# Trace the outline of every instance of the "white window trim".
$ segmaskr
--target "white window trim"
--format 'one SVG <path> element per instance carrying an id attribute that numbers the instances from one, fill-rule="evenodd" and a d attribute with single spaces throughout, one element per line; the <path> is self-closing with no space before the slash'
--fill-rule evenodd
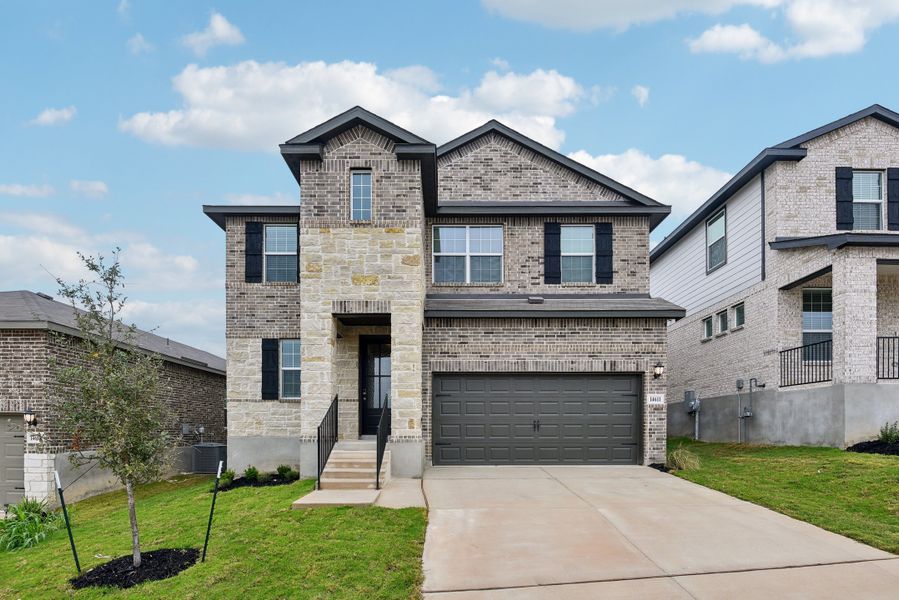
<path id="1" fill-rule="evenodd" d="M 472 285 L 470 267 L 471 257 L 488 256 L 500 256 L 500 280 L 496 282 L 474 282 L 474 285 L 503 285 L 504 279 L 505 227 L 501 224 L 458 225 L 452 224 L 438 224 L 432 224 L 431 238 L 432 272 L 432 283 L 439 285 Z M 500 253 L 476 252 L 470 252 L 470 230 L 480 228 L 497 228 L 501 229 L 501 239 L 502 249 Z M 465 257 L 465 280 L 461 282 L 436 282 L 436 258 L 440 256 L 457 256 Z M 434 252 L 435 236 L 435 229 L 440 228 L 465 228 L 465 252 Z"/>
<path id="2" fill-rule="evenodd" d="M 297 396 L 288 396 L 284 395 L 284 379 L 283 377 L 284 371 L 300 371 L 302 376 L 302 360 L 299 367 L 285 367 L 283 364 L 283 345 L 285 341 L 299 341 L 302 349 L 302 343 L 300 338 L 288 338 L 279 340 L 279 395 L 280 399 L 293 400 L 301 399 L 302 393 Z"/>
<path id="3" fill-rule="evenodd" d="M 702 332 L 702 340 L 707 340 L 711 339 L 714 335 L 714 324 L 713 317 L 709 316 L 701 320 Z M 711 334 L 706 334 L 709 329 L 706 325 L 708 323 L 712 324 L 711 330 Z"/>
<path id="4" fill-rule="evenodd" d="M 562 285 L 567 284 L 596 284 L 596 235 L 595 226 L 591 225 L 576 224 L 560 225 L 561 230 L 578 227 L 583 228 L 591 228 L 591 242 L 592 252 L 588 252 L 576 253 L 560 251 L 560 282 Z M 591 257 L 590 281 L 567 281 L 562 280 L 561 257 L 578 257 L 587 256 Z M 560 230 L 560 249 L 561 247 L 561 232 Z"/>
<path id="5" fill-rule="evenodd" d="M 853 178 L 856 173 L 877 173 L 880 177 L 880 200 L 856 200 L 853 192 L 853 204 L 876 204 L 879 208 L 879 224 L 878 231 L 884 229 L 884 202 L 886 179 L 882 171 L 874 169 L 853 169 Z M 852 228 L 855 229 L 854 223 Z"/>
<path id="6" fill-rule="evenodd" d="M 726 310 L 719 311 L 715 313 L 715 326 L 717 329 L 717 335 L 723 334 L 728 332 L 730 322 L 728 309 L 724 309 Z M 724 326 L 723 328 L 721 320 L 722 314 L 725 320 Z"/>
<path id="7" fill-rule="evenodd" d="M 300 279 L 297 272 L 293 281 L 275 281 L 269 282 L 268 277 L 267 268 L 268 256 L 297 256 L 299 270 L 299 229 L 298 225 L 289 223 L 267 223 L 263 225 L 263 281 L 266 283 L 296 283 Z M 293 252 L 270 252 L 266 250 L 267 242 L 268 227 L 293 227 L 296 232 L 297 238 L 297 251 Z"/>
<path id="8" fill-rule="evenodd" d="M 737 329 L 745 326 L 746 318 L 746 313 L 745 302 L 740 302 L 732 306 L 733 314 L 733 324 L 732 329 Z M 737 323 L 737 308 L 742 306 L 743 310 L 743 323 Z"/>
<path id="9" fill-rule="evenodd" d="M 705 247 L 706 269 L 706 274 L 709 274 L 726 265 L 728 260 L 727 249 L 727 235 L 728 231 L 726 206 L 725 206 L 705 220 Z M 719 216 L 723 216 L 724 220 L 724 231 L 723 236 L 718 239 L 723 239 L 725 248 L 724 259 L 721 263 L 712 267 L 710 264 L 710 249 L 711 245 L 709 241 L 709 225 L 712 221 L 716 220 Z"/>
<path id="10" fill-rule="evenodd" d="M 363 223 L 372 222 L 374 210 L 374 179 L 372 170 L 367 168 L 354 168 L 350 170 L 350 200 L 349 205 L 350 221 Z M 369 173 L 369 185 L 370 195 L 369 217 L 366 219 L 354 217 L 354 187 L 353 180 L 354 174 Z"/>

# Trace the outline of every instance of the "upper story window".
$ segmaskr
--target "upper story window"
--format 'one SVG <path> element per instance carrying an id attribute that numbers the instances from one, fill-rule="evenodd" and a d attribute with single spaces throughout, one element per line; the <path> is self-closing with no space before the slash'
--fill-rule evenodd
<path id="1" fill-rule="evenodd" d="M 592 225 L 582 226 L 561 226 L 561 283 L 592 283 L 594 279 L 595 267 L 594 263 L 595 257 L 595 248 L 594 235 L 595 229 Z"/>
<path id="2" fill-rule="evenodd" d="M 735 305 L 733 309 L 734 313 L 734 327 L 737 328 L 743 326 L 745 323 L 745 303 L 740 303 Z"/>
<path id="3" fill-rule="evenodd" d="M 298 339 L 286 339 L 281 341 L 281 349 L 280 353 L 281 361 L 280 367 L 281 373 L 281 397 L 287 399 L 296 399 L 301 397 L 301 341 Z"/>
<path id="4" fill-rule="evenodd" d="M 710 272 L 725 264 L 727 260 L 726 235 L 726 208 L 722 210 L 706 221 L 707 272 Z"/>
<path id="5" fill-rule="evenodd" d="M 708 317 L 702 320 L 702 339 L 710 339 L 713 335 L 713 321 L 712 317 Z"/>
<path id="6" fill-rule="evenodd" d="M 371 171 L 355 170 L 351 172 L 351 220 L 356 221 L 370 221 L 372 216 L 372 176 Z"/>
<path id="7" fill-rule="evenodd" d="M 853 171 L 852 178 L 853 206 L 853 229 L 866 230 L 881 229 L 883 197 L 882 173 L 877 171 Z"/>
<path id="8" fill-rule="evenodd" d="M 728 312 L 729 311 L 725 310 L 718 313 L 717 312 L 718 329 L 718 333 L 727 333 L 729 325 L 728 324 Z"/>
<path id="9" fill-rule="evenodd" d="M 433 279 L 435 283 L 502 283 L 503 232 L 502 226 L 433 226 Z"/>
<path id="10" fill-rule="evenodd" d="M 296 225 L 266 225 L 264 232 L 264 262 L 265 282 L 297 282 L 297 263 L 298 229 Z"/>

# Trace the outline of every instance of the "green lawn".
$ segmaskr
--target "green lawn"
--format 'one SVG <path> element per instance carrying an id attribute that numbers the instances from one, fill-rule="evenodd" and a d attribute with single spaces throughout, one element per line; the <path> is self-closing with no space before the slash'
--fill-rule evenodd
<path id="1" fill-rule="evenodd" d="M 129 598 L 360 598 L 373 599 L 420 597 L 421 559 L 427 518 L 424 509 L 343 508 L 319 508 L 302 511 L 290 511 L 290 503 L 313 488 L 310 480 L 283 486 L 235 489 L 219 494 L 207 562 L 195 565 L 174 578 L 143 584 L 126 590 L 108 589 L 72 590 L 67 580 L 76 574 L 64 528 L 36 547 L 18 552 L 0 552 L 0 598 L 116 597 Z M 209 477 L 185 476 L 139 488 L 138 511 L 143 550 L 171 547 L 202 547 L 211 498 Z M 131 551 L 126 500 L 123 492 L 114 492 L 74 504 L 74 535 L 84 570 Z"/>
<path id="2" fill-rule="evenodd" d="M 698 454 L 702 462 L 698 470 L 676 473 L 681 477 L 810 523 L 893 553 L 899 553 L 899 457 L 852 453 L 837 449 L 806 447 L 764 447 L 730 444 L 706 443 L 679 438 L 669 440 L 669 450 L 683 444 Z"/>

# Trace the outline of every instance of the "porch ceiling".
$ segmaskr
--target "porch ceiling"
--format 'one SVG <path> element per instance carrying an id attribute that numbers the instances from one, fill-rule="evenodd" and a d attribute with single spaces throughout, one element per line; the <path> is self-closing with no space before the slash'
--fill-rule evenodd
<path id="1" fill-rule="evenodd" d="M 346 326 L 389 326 L 391 323 L 391 318 L 389 313 L 336 313 L 332 315 L 342 324 Z"/>

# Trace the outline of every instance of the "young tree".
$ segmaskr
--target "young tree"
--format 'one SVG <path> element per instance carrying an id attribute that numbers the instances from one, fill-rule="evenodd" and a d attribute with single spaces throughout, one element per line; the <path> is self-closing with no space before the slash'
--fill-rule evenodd
<path id="1" fill-rule="evenodd" d="M 93 279 L 83 279 L 72 285 L 58 278 L 59 294 L 69 300 L 75 312 L 79 337 L 69 341 L 77 350 L 73 364 L 56 369 L 57 396 L 55 405 L 61 426 L 72 433 L 76 452 L 70 454 L 71 462 L 78 467 L 93 461 L 114 474 L 126 488 L 132 536 L 133 565 L 137 569 L 141 563 L 140 541 L 135 504 L 134 485 L 160 478 L 165 468 L 169 449 L 168 412 L 158 393 L 160 359 L 137 348 L 135 325 L 124 325 L 121 316 L 126 300 L 123 293 L 124 281 L 116 248 L 111 265 L 107 265 L 103 256 L 78 255 Z"/>

